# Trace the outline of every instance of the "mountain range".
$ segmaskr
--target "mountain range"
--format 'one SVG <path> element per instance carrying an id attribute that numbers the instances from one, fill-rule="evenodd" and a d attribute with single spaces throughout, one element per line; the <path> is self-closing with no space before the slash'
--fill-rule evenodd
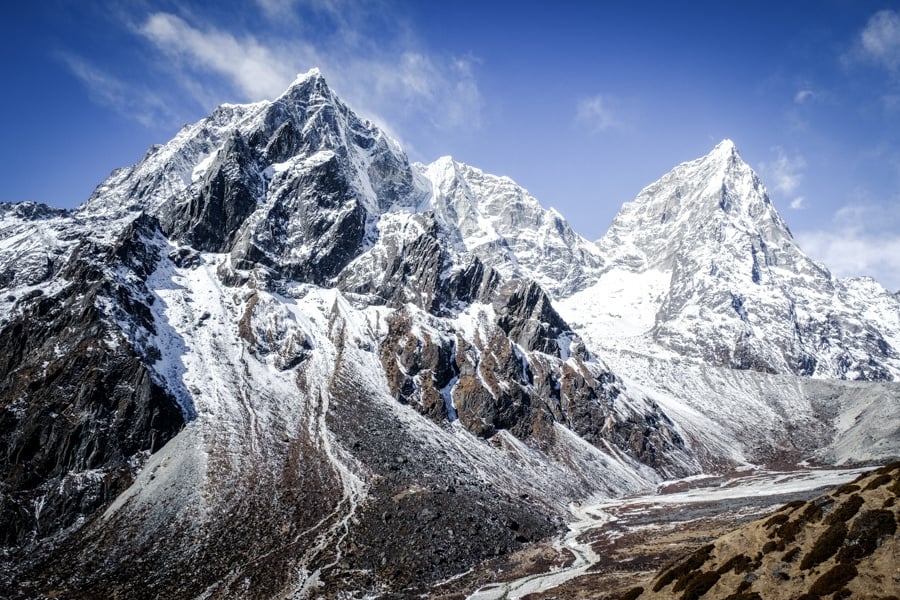
<path id="1" fill-rule="evenodd" d="M 343 597 L 420 594 L 482 561 L 563 531 L 571 501 L 648 490 L 665 480 L 753 465 L 881 463 L 900 454 L 900 299 L 870 279 L 837 279 L 801 251 L 758 178 L 727 139 L 702 158 L 678 166 L 625 205 L 602 240 L 588 241 L 516 183 L 444 157 L 427 166 L 411 162 L 396 142 L 348 108 L 313 69 L 272 102 L 221 106 L 130 167 L 114 171 L 81 206 L 71 212 L 32 203 L 0 204 L 0 435 L 7 459 L 0 465 L 0 592 L 9 597 Z"/>

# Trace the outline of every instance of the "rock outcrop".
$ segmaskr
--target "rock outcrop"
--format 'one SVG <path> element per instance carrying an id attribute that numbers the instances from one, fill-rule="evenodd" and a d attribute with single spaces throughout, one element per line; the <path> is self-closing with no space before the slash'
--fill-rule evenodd
<path id="1" fill-rule="evenodd" d="M 75 528 L 126 489 L 148 457 L 175 436 L 189 417 L 162 384 L 153 378 L 148 365 L 149 357 L 140 355 L 103 308 L 111 298 L 128 310 L 131 319 L 147 321 L 149 309 L 109 275 L 111 271 L 133 265 L 146 272 L 154 268 L 155 257 L 146 255 L 141 237 L 147 232 L 138 226 L 127 229 L 115 246 L 98 246 L 86 240 L 76 245 L 65 264 L 57 265 L 59 290 L 51 295 L 38 289 L 18 299 L 0 332 L 0 435 L 5 454 L 0 472 L 2 508 L 0 523 L 5 547 L 24 548 L 35 539 L 54 537 L 71 528 Z"/>

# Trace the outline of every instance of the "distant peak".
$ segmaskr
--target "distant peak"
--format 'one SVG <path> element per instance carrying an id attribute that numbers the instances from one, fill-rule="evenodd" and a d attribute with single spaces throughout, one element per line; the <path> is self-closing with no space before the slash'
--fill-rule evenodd
<path id="1" fill-rule="evenodd" d="M 318 67 L 313 67 L 305 73 L 301 73 L 297 75 L 294 81 L 290 87 L 300 84 L 304 83 L 309 80 L 317 80 L 319 79 L 324 80 L 324 77 Z"/>
<path id="2" fill-rule="evenodd" d="M 456 163 L 452 156 L 448 155 L 443 155 L 434 161 L 433 164 L 444 167 L 449 167 L 455 165 Z"/>
<path id="3" fill-rule="evenodd" d="M 444 173 L 446 177 L 450 176 L 455 177 L 459 176 L 460 172 L 465 172 L 474 169 L 471 167 L 456 160 L 450 155 L 444 155 L 433 161 L 427 168 L 433 172 L 438 173 Z"/>
<path id="4" fill-rule="evenodd" d="M 736 146 L 732 140 L 726 137 L 715 146 L 714 151 L 733 152 L 737 150 Z"/>
<path id="5" fill-rule="evenodd" d="M 739 153 L 735 144 L 731 139 L 726 138 L 719 142 L 707 156 L 710 158 L 722 158 L 729 159 L 735 156 L 739 156 Z"/>
<path id="6" fill-rule="evenodd" d="M 282 95 L 282 97 L 295 95 L 299 93 L 304 96 L 311 93 L 323 94 L 327 96 L 329 88 L 324 76 L 318 68 L 313 68 L 305 73 L 298 74 L 294 80 Z"/>

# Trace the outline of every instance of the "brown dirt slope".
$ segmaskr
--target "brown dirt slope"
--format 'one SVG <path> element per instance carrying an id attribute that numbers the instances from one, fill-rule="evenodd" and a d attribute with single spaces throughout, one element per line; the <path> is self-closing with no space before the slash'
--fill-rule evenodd
<path id="1" fill-rule="evenodd" d="M 629 599 L 698 599 L 759 600 L 780 599 L 812 600 L 817 598 L 900 599 L 900 465 L 899 461 L 860 476 L 857 480 L 807 502 L 790 502 L 770 516 L 747 524 L 682 558 L 660 572 L 650 583 L 627 594 Z"/>

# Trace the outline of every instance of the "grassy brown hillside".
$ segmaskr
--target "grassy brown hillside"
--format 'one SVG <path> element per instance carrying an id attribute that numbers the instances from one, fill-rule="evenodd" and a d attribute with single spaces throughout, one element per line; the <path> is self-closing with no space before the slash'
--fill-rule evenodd
<path id="1" fill-rule="evenodd" d="M 776 600 L 810 600 L 818 598 L 900 599 L 900 536 L 897 531 L 900 518 L 900 462 L 894 462 L 812 500 L 789 503 L 770 516 L 747 524 L 684 557 L 659 573 L 650 583 L 625 595 L 629 600 L 644 599 Z"/>

